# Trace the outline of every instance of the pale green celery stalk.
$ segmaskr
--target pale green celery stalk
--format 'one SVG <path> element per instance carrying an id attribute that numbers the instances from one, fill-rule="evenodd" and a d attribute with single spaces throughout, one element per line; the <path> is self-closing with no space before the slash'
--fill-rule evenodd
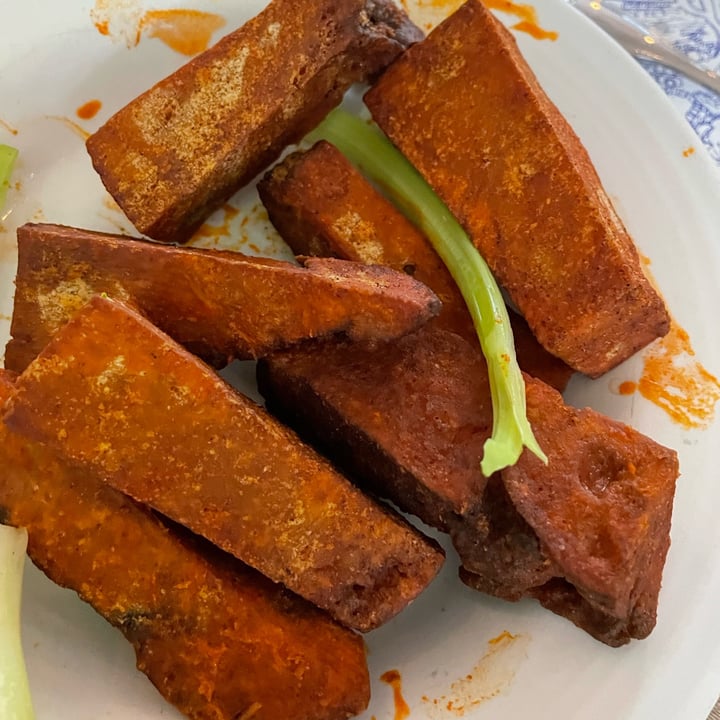
<path id="1" fill-rule="evenodd" d="M 0 143 L 0 212 L 3 209 L 10 178 L 16 159 L 18 155 L 18 151 L 14 148 Z"/>
<path id="2" fill-rule="evenodd" d="M 537 442 L 527 418 L 524 380 L 516 360 L 513 336 L 506 307 L 500 290 L 489 268 L 453 215 L 411 164 L 381 132 L 361 119 L 339 109 L 332 112 L 307 138 L 311 143 L 324 138 L 333 144 L 386 194 L 429 239 L 458 285 L 470 312 L 488 365 L 493 411 L 493 434 L 485 443 L 481 469 L 486 476 L 516 463 L 524 446 L 545 462 L 547 458 Z"/>
<path id="3" fill-rule="evenodd" d="M 20 609 L 23 573 L 28 536 L 25 530 L 7 526 L 0 524 L 0 719 L 5 720 L 33 720 L 34 716 L 21 642 L 20 617 Z"/>

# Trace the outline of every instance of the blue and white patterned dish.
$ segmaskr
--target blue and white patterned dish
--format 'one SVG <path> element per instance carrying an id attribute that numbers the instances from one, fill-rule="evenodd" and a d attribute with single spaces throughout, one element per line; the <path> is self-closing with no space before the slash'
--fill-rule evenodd
<path id="1" fill-rule="evenodd" d="M 720 0 L 606 0 L 603 5 L 634 19 L 668 41 L 697 64 L 707 69 L 720 71 Z M 639 61 L 662 88 L 695 131 L 715 163 L 720 167 L 720 95 L 700 86 L 679 73 L 661 65 L 647 60 Z"/>

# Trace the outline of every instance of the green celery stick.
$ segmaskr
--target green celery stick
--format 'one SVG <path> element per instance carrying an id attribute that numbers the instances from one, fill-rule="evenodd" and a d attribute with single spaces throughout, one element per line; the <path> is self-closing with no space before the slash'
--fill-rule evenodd
<path id="1" fill-rule="evenodd" d="M 3 209 L 9 184 L 10 179 L 16 159 L 18 155 L 18 151 L 14 148 L 0 143 L 0 212 Z"/>
<path id="2" fill-rule="evenodd" d="M 486 476 L 516 463 L 524 446 L 545 462 L 547 458 L 537 442 L 527 418 L 524 380 L 516 360 L 513 336 L 506 307 L 500 290 L 489 268 L 451 212 L 409 162 L 378 129 L 340 109 L 332 111 L 306 139 L 313 143 L 323 138 L 336 146 L 341 152 L 382 190 L 429 239 L 458 285 L 470 312 L 488 365 L 493 411 L 493 434 L 485 443 L 481 469 Z"/>
<path id="3" fill-rule="evenodd" d="M 20 609 L 23 573 L 28 536 L 25 530 L 0 524 L 0 717 L 4 720 L 31 720 L 35 717 L 31 701 L 21 642 Z"/>

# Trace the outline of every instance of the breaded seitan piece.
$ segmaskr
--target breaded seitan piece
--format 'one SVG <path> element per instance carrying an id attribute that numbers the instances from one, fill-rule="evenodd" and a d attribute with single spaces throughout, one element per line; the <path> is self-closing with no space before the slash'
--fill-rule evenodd
<path id="1" fill-rule="evenodd" d="M 18 265 L 11 335 L 4 360 L 7 368 L 21 372 L 40 352 L 56 331 L 94 295 L 103 293 L 132 302 L 158 327 L 196 354 L 219 367 L 236 358 L 256 358 L 306 338 L 319 337 L 341 331 L 355 339 L 386 340 L 414 330 L 439 311 L 440 303 L 427 287 L 400 272 L 332 259 L 308 259 L 303 269 L 287 262 L 246 256 L 239 253 L 177 247 L 56 225 L 30 224 L 18 228 Z"/>
<path id="2" fill-rule="evenodd" d="M 381 347 L 370 348 L 343 342 L 317 342 L 272 355 L 258 363 L 258 384 L 268 409 L 321 449 L 353 479 L 435 527 L 446 530 L 456 517 L 468 515 L 481 501 L 486 481 L 480 469 L 484 443 L 492 429 L 492 411 L 486 364 L 482 355 L 458 335 L 433 326 Z"/>
<path id="3" fill-rule="evenodd" d="M 324 609 L 346 626 L 366 632 L 384 623 L 410 603 L 435 577 L 443 561 L 442 549 L 393 512 L 362 494 L 326 461 L 262 409 L 230 387 L 210 369 L 133 310 L 115 300 L 96 296 L 62 329 L 19 378 L 5 421 L 12 430 L 49 446 L 98 475 L 105 482 L 195 532 Z"/>
<path id="4" fill-rule="evenodd" d="M 527 385 L 528 414 L 537 438 L 549 458 L 547 467 L 526 451 L 518 464 L 502 471 L 502 479 L 516 518 L 506 501 L 506 513 L 493 515 L 506 544 L 506 556 L 513 556 L 513 563 L 506 565 L 490 543 L 479 543 L 475 558 L 465 551 L 463 580 L 473 587 L 511 600 L 530 595 L 555 612 L 566 617 L 598 639 L 614 647 L 648 635 L 654 627 L 663 568 L 670 543 L 670 527 L 678 465 L 676 454 L 629 427 L 589 409 L 577 410 L 565 405 L 560 395 L 546 385 L 529 379 Z M 520 562 L 539 571 L 521 576 L 517 570 Z"/>
<path id="5" fill-rule="evenodd" d="M 227 555 L 165 525 L 157 516 L 81 469 L 72 468 L 50 449 L 17 436 L 0 422 L 0 518 L 5 523 L 28 528 L 28 552 L 34 563 L 58 584 L 71 589 L 124 634 L 135 648 L 138 666 L 171 704 L 193 720 L 234 720 L 251 717 L 255 720 L 342 720 L 363 710 L 368 705 L 370 690 L 362 638 L 334 623 L 327 615 Z M 14 392 L 11 373 L 0 371 L 0 409 Z"/>
<path id="6" fill-rule="evenodd" d="M 274 225 L 296 255 L 335 257 L 372 264 L 385 265 L 408 274 L 433 289 L 443 303 L 442 310 L 435 323 L 444 329 L 457 333 L 479 348 L 476 332 L 461 293 L 446 267 L 424 235 L 369 183 L 333 145 L 321 140 L 311 150 L 291 154 L 269 171 L 258 185 L 258 191 Z M 572 373 L 570 368 L 539 345 L 523 319 L 510 310 L 519 364 L 526 372 L 547 382 L 560 390 L 564 389 Z"/>
<path id="7" fill-rule="evenodd" d="M 261 13 L 120 110 L 87 141 L 87 149 L 104 184 L 139 232 L 162 242 L 182 242 L 188 239 L 208 215 L 274 160 L 287 145 L 300 139 L 340 102 L 349 85 L 373 78 L 408 46 L 424 35 L 391 0 L 273 0 Z"/>
<path id="8" fill-rule="evenodd" d="M 644 275 L 636 248 L 611 204 L 582 143 L 542 89 L 518 49 L 513 37 L 478 0 L 469 0 L 421 42 L 413 46 L 394 63 L 364 97 L 376 122 L 438 193 L 468 233 L 542 345 L 572 367 L 595 378 L 669 330 L 669 318 L 663 302 Z"/>

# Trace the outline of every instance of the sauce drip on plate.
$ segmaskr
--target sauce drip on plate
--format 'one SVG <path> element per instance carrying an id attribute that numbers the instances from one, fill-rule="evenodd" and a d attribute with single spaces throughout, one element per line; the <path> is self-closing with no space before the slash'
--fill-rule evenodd
<path id="1" fill-rule="evenodd" d="M 394 720 L 406 720 L 410 714 L 410 710 L 402 694 L 402 681 L 401 676 L 398 670 L 391 670 L 382 674 L 380 678 L 381 681 L 391 686 L 393 693 L 395 708 Z"/>
<path id="2" fill-rule="evenodd" d="M 531 4 L 519 3 L 508 0 L 483 0 L 484 4 L 491 9 L 513 15 L 520 20 L 511 29 L 525 33 L 538 40 L 556 40 L 559 34 L 555 31 L 545 30 L 540 26 L 536 9 Z M 402 5 L 415 22 L 428 29 L 432 28 L 437 19 L 438 11 L 443 11 L 444 16 L 450 15 L 463 4 L 463 0 L 402 0 Z"/>
<path id="3" fill-rule="evenodd" d="M 225 25 L 225 19 L 217 14 L 187 9 L 150 10 L 144 14 L 139 25 L 139 32 L 158 39 L 177 52 L 189 56 L 193 56 L 207 49 L 210 44 L 213 33 Z"/>
<path id="4" fill-rule="evenodd" d="M 663 338 L 658 340 L 646 350 L 642 374 L 637 384 L 637 389 L 641 395 L 665 411 L 674 422 L 686 429 L 701 429 L 709 426 L 714 416 L 715 407 L 720 398 L 720 383 L 695 357 L 695 352 L 687 332 L 673 320 L 669 333 Z"/>
<path id="5" fill-rule="evenodd" d="M 92 119 L 98 113 L 102 106 L 102 103 L 96 98 L 85 103 L 77 108 L 76 114 L 80 119 L 87 120 Z"/>

